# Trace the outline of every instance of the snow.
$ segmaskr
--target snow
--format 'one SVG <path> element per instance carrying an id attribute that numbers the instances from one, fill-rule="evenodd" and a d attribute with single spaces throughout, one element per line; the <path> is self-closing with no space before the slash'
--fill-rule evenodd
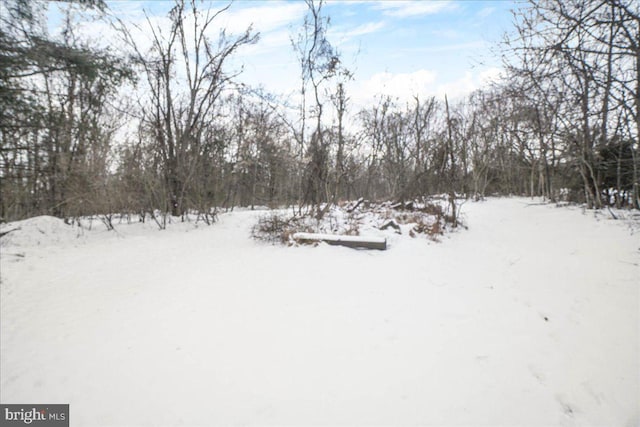
<path id="1" fill-rule="evenodd" d="M 222 215 L 214 226 L 177 225 L 161 232 L 145 224 L 121 225 L 116 232 L 88 232 L 78 241 L 57 220 L 51 229 L 19 223 L 21 229 L 3 237 L 0 249 L 0 393 L 3 403 L 70 403 L 71 425 L 346 425 L 605 425 L 634 426 L 640 424 L 640 234 L 627 223 L 576 208 L 559 208 L 528 199 L 514 198 L 464 204 L 463 219 L 470 229 L 442 236 L 441 243 L 390 233 L 388 251 L 365 251 L 330 245 L 286 247 L 251 240 L 250 229 L 264 212 L 241 211 Z M 55 245 L 38 245 L 34 236 L 49 234 Z"/>
<path id="2" fill-rule="evenodd" d="M 0 246 L 13 247 L 47 246 L 67 243 L 72 242 L 83 235 L 83 231 L 81 228 L 68 225 L 61 219 L 50 216 L 39 216 L 15 223 L 0 225 L 0 233 L 8 232 L 0 241 Z"/>

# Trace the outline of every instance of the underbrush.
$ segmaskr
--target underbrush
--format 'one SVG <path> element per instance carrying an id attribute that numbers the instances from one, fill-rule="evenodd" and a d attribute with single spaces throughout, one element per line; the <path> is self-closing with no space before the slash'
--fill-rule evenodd
<path id="1" fill-rule="evenodd" d="M 376 237 L 390 235 L 404 235 L 414 238 L 423 237 L 436 242 L 448 230 L 454 228 L 455 220 L 447 211 L 447 203 L 439 200 L 432 200 L 424 202 L 390 203 L 392 202 L 375 203 L 360 199 L 354 202 L 341 203 L 330 207 L 319 220 L 314 210 L 304 213 L 294 213 L 284 210 L 273 211 L 259 218 L 258 223 L 252 228 L 252 237 L 259 240 L 279 244 L 291 245 L 299 243 L 292 237 L 298 232 L 356 236 L 369 236 Z"/>

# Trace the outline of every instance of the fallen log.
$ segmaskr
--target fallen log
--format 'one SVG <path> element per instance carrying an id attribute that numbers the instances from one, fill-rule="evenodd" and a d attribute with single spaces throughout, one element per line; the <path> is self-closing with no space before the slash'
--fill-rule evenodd
<path id="1" fill-rule="evenodd" d="M 364 200 L 365 199 L 361 197 L 354 206 L 347 208 L 347 212 L 350 213 L 354 212 L 363 202 Z"/>
<path id="2" fill-rule="evenodd" d="M 390 207 L 395 210 L 406 210 L 413 211 L 414 209 L 414 203 L 413 201 L 409 201 L 405 203 L 401 202 L 398 202 L 394 204 L 393 203 Z"/>
<path id="3" fill-rule="evenodd" d="M 401 227 L 393 220 L 391 220 L 382 226 L 378 228 L 381 230 L 385 230 L 390 227 L 391 227 L 395 229 L 397 234 L 402 234 L 401 229 Z"/>
<path id="4" fill-rule="evenodd" d="M 298 242 L 325 242 L 331 245 L 339 245 L 354 248 L 360 248 L 382 250 L 386 250 L 386 238 L 367 237 L 359 236 L 336 235 L 312 233 L 295 233 L 292 238 Z"/>

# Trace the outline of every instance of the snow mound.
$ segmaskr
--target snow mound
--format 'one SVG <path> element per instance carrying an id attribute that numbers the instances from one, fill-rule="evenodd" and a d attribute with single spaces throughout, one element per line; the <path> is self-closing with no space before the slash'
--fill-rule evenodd
<path id="1" fill-rule="evenodd" d="M 66 224 L 62 219 L 50 216 L 40 216 L 0 225 L 0 247 L 22 247 L 45 246 L 54 245 L 75 240 L 82 235 L 83 231 L 81 227 Z"/>

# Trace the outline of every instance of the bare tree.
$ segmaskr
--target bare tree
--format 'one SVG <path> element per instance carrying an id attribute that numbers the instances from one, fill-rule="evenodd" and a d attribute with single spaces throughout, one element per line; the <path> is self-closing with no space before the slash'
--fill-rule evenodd
<path id="1" fill-rule="evenodd" d="M 324 208 L 320 208 L 321 202 L 330 202 L 332 193 L 330 179 L 330 149 L 325 127 L 323 123 L 324 108 L 326 100 L 324 89 L 326 82 L 338 74 L 348 75 L 347 71 L 341 65 L 340 56 L 328 40 L 326 34 L 331 20 L 323 15 L 323 1 L 306 0 L 308 12 L 305 18 L 302 30 L 294 46 L 300 60 L 302 85 L 301 90 L 302 103 L 301 110 L 301 129 L 299 142 L 301 147 L 306 146 L 307 159 L 301 187 L 301 198 L 302 204 L 309 204 L 317 208 L 316 215 L 321 218 L 329 207 L 329 203 L 325 204 Z M 307 87 L 310 83 L 313 99 L 312 115 L 315 119 L 315 125 L 309 136 L 305 129 L 307 112 L 306 107 L 306 99 Z M 343 96 L 343 108 L 345 100 Z"/>
<path id="2" fill-rule="evenodd" d="M 136 59 L 144 72 L 149 98 L 143 100 L 143 123 L 161 157 L 163 178 L 169 205 L 161 207 L 175 216 L 185 213 L 188 208 L 186 201 L 197 180 L 202 178 L 196 175 L 196 171 L 202 170 L 203 150 L 207 150 L 208 126 L 216 116 L 216 108 L 225 89 L 229 87 L 238 72 L 229 72 L 225 67 L 228 61 L 242 46 L 256 42 L 258 37 L 250 28 L 238 36 L 228 36 L 224 30 L 220 30 L 216 40 L 210 36 L 219 16 L 229 9 L 229 5 L 216 11 L 199 9 L 195 0 L 186 4 L 185 0 L 178 0 L 169 14 L 171 28 L 167 34 L 147 17 L 147 29 L 152 37 L 152 46 L 149 52 L 141 52 L 130 31 L 122 26 L 125 39 L 134 50 Z"/>
<path id="3" fill-rule="evenodd" d="M 529 94 L 529 102 L 537 104 L 531 110 L 538 129 L 537 155 L 543 192 L 553 197 L 550 175 L 554 167 L 548 163 L 549 155 L 554 159 L 557 149 L 562 151 L 562 157 L 572 165 L 579 174 L 585 200 L 588 206 L 597 208 L 611 202 L 606 195 L 611 189 L 603 187 L 603 167 L 601 151 L 613 141 L 625 138 L 638 139 L 637 104 L 637 91 L 639 79 L 640 57 L 638 46 L 638 9 L 634 2 L 607 0 L 596 2 L 548 0 L 536 0 L 516 14 L 517 37 L 511 39 L 509 46 L 512 56 L 508 64 L 511 75 L 518 80 L 520 94 Z M 622 109 L 629 111 L 634 118 L 634 129 L 618 125 Z M 631 153 L 631 162 L 637 172 L 637 165 L 634 159 L 639 147 L 636 143 Z M 633 184 L 634 203 L 637 207 L 637 184 Z"/>

